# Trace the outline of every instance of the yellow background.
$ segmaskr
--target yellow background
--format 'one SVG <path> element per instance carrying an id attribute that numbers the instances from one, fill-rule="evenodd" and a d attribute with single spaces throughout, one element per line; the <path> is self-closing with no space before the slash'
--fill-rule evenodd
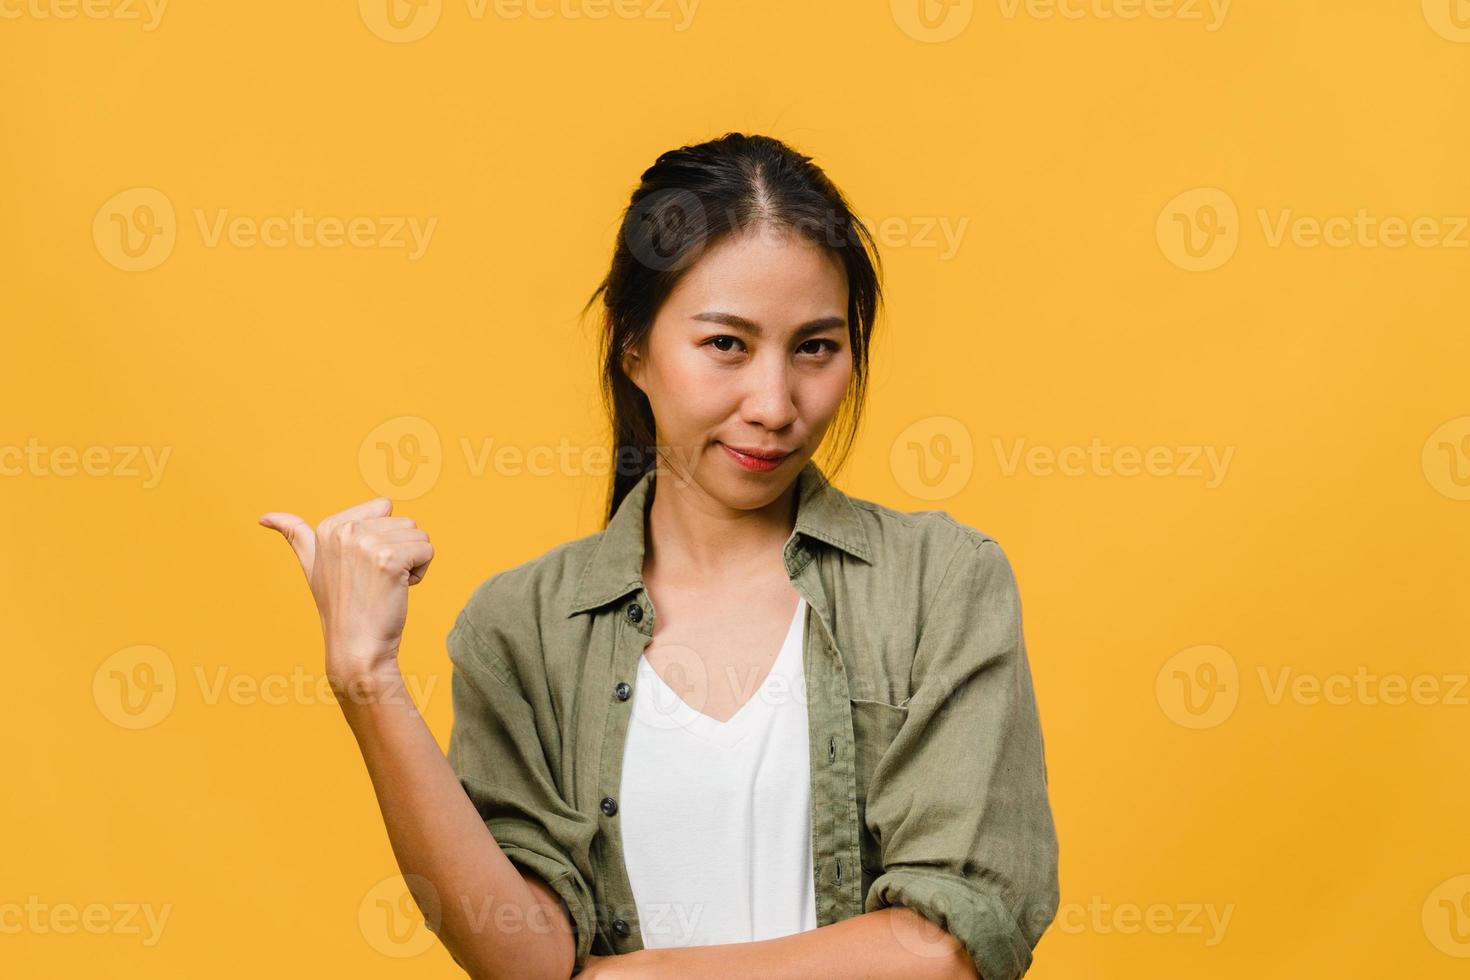
<path id="1" fill-rule="evenodd" d="M 393 860 L 359 753 L 335 703 L 320 697 L 320 630 L 294 556 L 256 517 L 277 508 L 316 519 L 380 492 L 379 446 L 432 430 L 441 446 L 417 445 L 438 473 L 394 508 L 431 531 L 439 556 L 413 597 L 402 663 L 442 744 L 452 718 L 444 634 L 482 578 L 599 526 L 606 482 L 578 464 L 534 473 L 472 462 L 485 447 L 572 447 L 574 459 L 603 444 L 590 324 L 576 314 L 604 271 L 626 194 L 660 151 L 734 130 L 773 134 L 814 155 L 884 237 L 887 295 L 867 424 L 841 486 L 903 510 L 938 507 L 998 538 L 1020 580 L 1061 846 L 1062 908 L 1030 975 L 1049 978 L 1464 976 L 1470 951 L 1466 653 L 1470 446 L 1466 297 L 1467 185 L 1470 4 L 1445 0 L 1283 0 L 1232 4 L 1221 22 L 1202 1 L 1174 0 L 1124 20 L 1108 0 L 1072 0 L 1075 18 L 1007 0 L 934 8 L 927 28 L 909 2 L 700 2 L 682 30 L 676 5 L 643 0 L 597 20 L 590 0 L 543 19 L 448 0 L 420 39 L 404 41 L 370 3 L 170 3 L 151 30 L 142 3 L 63 19 L 66 0 L 3 0 L 0 24 L 0 299 L 7 381 L 0 389 L 0 446 L 64 451 L 1 477 L 7 648 L 0 975 L 17 976 L 458 976 L 447 954 L 398 910 Z M 427 249 L 209 243 L 196 215 L 263 219 L 296 211 L 315 217 L 437 220 Z M 1272 239 L 1279 218 L 1433 218 L 1447 247 Z M 150 270 L 124 271 L 115 216 L 156 228 L 123 191 L 162 193 L 175 213 L 172 249 Z M 1036 455 L 1005 466 L 1021 447 L 1160 447 L 1155 472 L 1126 477 L 1093 462 L 1064 473 Z M 129 729 L 123 681 L 151 686 L 158 718 Z M 1189 226 L 1221 247 L 1200 271 L 1169 230 Z M 1189 446 L 1231 455 L 1214 485 L 1188 466 Z M 125 446 L 170 453 L 156 483 Z M 150 944 L 141 908 L 169 916 Z M 67 447 L 93 470 L 65 476 Z"/>

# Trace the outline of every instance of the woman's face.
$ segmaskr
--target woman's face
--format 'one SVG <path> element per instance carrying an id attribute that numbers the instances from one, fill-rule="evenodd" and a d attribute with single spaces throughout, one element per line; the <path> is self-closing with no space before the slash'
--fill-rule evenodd
<path id="1" fill-rule="evenodd" d="M 681 478 L 735 509 L 765 506 L 786 488 L 815 453 L 846 392 L 853 366 L 846 317 L 848 294 L 845 270 L 830 252 L 793 233 L 757 226 L 719 241 L 683 275 L 659 311 L 642 349 L 624 359 L 625 371 L 651 401 L 659 450 Z M 771 464 L 737 451 L 784 457 Z"/>

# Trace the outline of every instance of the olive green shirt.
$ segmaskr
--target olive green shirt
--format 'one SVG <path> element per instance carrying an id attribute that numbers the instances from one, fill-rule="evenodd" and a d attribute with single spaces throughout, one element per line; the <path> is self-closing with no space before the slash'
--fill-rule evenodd
<path id="1" fill-rule="evenodd" d="M 1043 740 L 1023 633 L 1017 586 L 1007 558 L 995 540 L 939 511 L 902 512 L 841 493 L 810 460 L 797 477 L 795 523 L 782 552 L 792 585 L 808 602 L 803 649 L 809 729 L 813 869 L 818 927 L 895 904 L 912 908 L 962 941 L 983 980 L 1011 980 L 1027 972 L 1035 947 L 1059 907 L 1058 848 L 1048 794 Z M 454 718 L 447 756 L 461 783 L 510 861 L 544 879 L 562 899 L 576 931 L 575 976 L 590 955 L 624 954 L 644 948 L 620 835 L 619 787 L 637 665 L 655 630 L 658 615 L 642 580 L 647 508 L 653 497 L 653 470 L 628 492 L 604 530 L 562 544 L 479 584 L 448 634 Z"/>

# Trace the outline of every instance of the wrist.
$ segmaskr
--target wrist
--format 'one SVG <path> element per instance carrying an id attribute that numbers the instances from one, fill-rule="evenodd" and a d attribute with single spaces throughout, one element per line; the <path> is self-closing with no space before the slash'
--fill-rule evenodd
<path id="1" fill-rule="evenodd" d="M 375 667 L 328 671 L 329 683 L 337 699 L 344 706 L 396 703 L 399 699 L 407 697 L 406 687 L 396 660 Z"/>
<path id="2" fill-rule="evenodd" d="M 637 976 L 651 980 L 657 980 L 678 975 L 671 968 L 667 948 L 660 947 L 646 948 L 625 955 L 629 957 L 628 965 L 637 969 Z"/>

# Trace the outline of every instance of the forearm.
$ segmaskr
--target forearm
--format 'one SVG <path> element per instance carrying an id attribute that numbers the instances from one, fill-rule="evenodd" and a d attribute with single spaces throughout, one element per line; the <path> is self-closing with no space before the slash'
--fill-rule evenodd
<path id="1" fill-rule="evenodd" d="M 569 977 L 574 950 L 569 923 L 554 893 L 536 878 L 533 886 L 504 854 L 473 805 L 405 687 L 397 671 L 387 675 L 338 683 L 338 700 L 366 763 L 397 863 L 421 909 L 438 909 L 437 935 L 461 966 L 475 978 L 521 977 Z M 432 895 L 419 894 L 427 890 L 415 875 L 432 884 Z"/>
<path id="2" fill-rule="evenodd" d="M 647 951 L 651 975 L 662 977 L 698 976 L 703 980 L 745 980 L 752 975 L 767 980 L 950 980 L 977 980 L 978 974 L 960 941 L 908 908 L 890 907 L 860 915 L 816 929 L 774 939 L 745 943 L 652 949 Z"/>

